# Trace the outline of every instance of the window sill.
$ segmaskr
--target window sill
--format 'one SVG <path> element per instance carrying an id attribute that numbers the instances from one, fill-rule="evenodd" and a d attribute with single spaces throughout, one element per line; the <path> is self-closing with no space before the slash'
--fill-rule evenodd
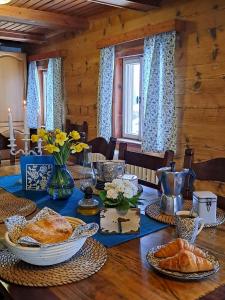
<path id="1" fill-rule="evenodd" d="M 132 144 L 141 145 L 141 141 L 133 139 L 123 138 L 117 138 L 118 143 L 119 142 L 123 142 L 125 143 Z"/>
<path id="2" fill-rule="evenodd" d="M 140 152 L 141 150 L 141 141 L 131 139 L 123 138 L 117 138 L 117 142 L 118 144 L 116 145 L 119 145 L 120 142 L 127 143 L 128 147 L 128 150 Z"/>

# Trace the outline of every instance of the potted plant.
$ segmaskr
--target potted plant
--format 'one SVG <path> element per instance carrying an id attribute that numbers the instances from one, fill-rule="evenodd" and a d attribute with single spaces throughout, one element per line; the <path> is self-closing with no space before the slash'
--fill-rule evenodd
<path id="1" fill-rule="evenodd" d="M 139 231 L 140 223 L 140 211 L 137 207 L 138 200 L 140 196 L 137 186 L 131 182 L 127 180 L 121 179 L 115 179 L 110 183 L 105 183 L 104 191 L 100 191 L 100 197 L 103 202 L 105 208 L 101 211 L 100 216 L 100 227 L 102 232 L 109 233 L 134 233 Z"/>
<path id="2" fill-rule="evenodd" d="M 65 199 L 69 197 L 73 192 L 74 185 L 74 181 L 72 176 L 67 167 L 66 164 L 71 153 L 77 153 L 83 151 L 83 149 L 88 148 L 87 144 L 79 142 L 80 135 L 77 131 L 73 131 L 68 134 L 58 129 L 49 132 L 41 128 L 36 135 L 32 135 L 31 138 L 32 142 L 37 142 L 41 139 L 44 145 L 44 150 L 53 155 L 55 163 L 53 171 L 51 176 L 48 182 L 48 186 L 47 190 L 50 196 L 54 199 Z"/>

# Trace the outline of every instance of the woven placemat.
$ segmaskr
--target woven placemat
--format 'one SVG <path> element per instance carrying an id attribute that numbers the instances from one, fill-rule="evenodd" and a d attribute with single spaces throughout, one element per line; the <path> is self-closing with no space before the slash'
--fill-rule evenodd
<path id="1" fill-rule="evenodd" d="M 95 273 L 106 263 L 107 256 L 106 248 L 102 244 L 91 238 L 89 238 L 81 249 L 69 260 L 63 263 L 56 265 L 44 267 L 35 266 L 24 262 L 20 260 L 8 250 L 5 248 L 0 251 L 0 278 L 8 282 L 25 286 L 38 287 L 57 286 L 79 281 L 88 277 Z"/>
<path id="2" fill-rule="evenodd" d="M 36 204 L 32 201 L 28 199 L 17 197 L 10 193 L 5 191 L 6 190 L 0 190 L 0 223 L 3 223 L 5 219 L 13 215 L 16 215 L 27 216 L 34 212 L 36 209 Z"/>
<path id="3" fill-rule="evenodd" d="M 172 225 L 175 225 L 175 216 L 163 214 L 160 210 L 160 204 L 161 203 L 157 202 L 147 206 L 145 210 L 145 214 L 154 219 L 161 222 Z M 219 208 L 217 208 L 217 222 L 213 224 L 204 224 L 204 227 L 208 228 L 217 226 L 225 222 L 225 211 Z M 192 202 L 188 200 L 187 200 L 185 201 L 184 202 L 184 210 L 191 210 L 192 206 Z"/>

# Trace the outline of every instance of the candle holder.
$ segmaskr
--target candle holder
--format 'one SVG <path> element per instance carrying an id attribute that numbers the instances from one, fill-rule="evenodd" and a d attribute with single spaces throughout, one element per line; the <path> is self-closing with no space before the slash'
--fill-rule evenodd
<path id="1" fill-rule="evenodd" d="M 28 133 L 24 133 L 24 138 L 22 139 L 24 142 L 24 149 L 20 149 L 16 150 L 17 145 L 16 145 L 15 141 L 17 140 L 14 138 L 10 138 L 8 139 L 10 143 L 8 146 L 10 149 L 10 154 L 15 156 L 19 154 L 28 155 L 42 155 L 42 139 L 39 139 L 38 144 L 38 146 L 34 148 L 37 148 L 37 151 L 31 150 L 29 150 L 30 140 L 30 134 Z"/>

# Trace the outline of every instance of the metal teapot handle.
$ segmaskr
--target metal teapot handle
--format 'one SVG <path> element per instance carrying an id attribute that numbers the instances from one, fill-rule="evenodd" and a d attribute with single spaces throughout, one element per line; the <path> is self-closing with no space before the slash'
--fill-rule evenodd
<path id="1" fill-rule="evenodd" d="M 193 169 L 191 167 L 188 172 L 188 175 L 190 175 L 190 179 L 192 180 L 191 183 L 193 183 L 196 178 L 196 175 Z"/>
<path id="2" fill-rule="evenodd" d="M 188 189 L 187 191 L 188 195 L 187 195 L 188 197 L 191 196 L 194 189 L 194 182 L 196 178 L 196 175 L 193 169 L 191 168 L 189 168 L 189 170 L 187 174 L 188 178 L 187 179 L 187 185 Z"/>
<path id="3" fill-rule="evenodd" d="M 175 167 L 176 163 L 172 161 L 170 163 L 171 172 L 175 172 Z"/>

